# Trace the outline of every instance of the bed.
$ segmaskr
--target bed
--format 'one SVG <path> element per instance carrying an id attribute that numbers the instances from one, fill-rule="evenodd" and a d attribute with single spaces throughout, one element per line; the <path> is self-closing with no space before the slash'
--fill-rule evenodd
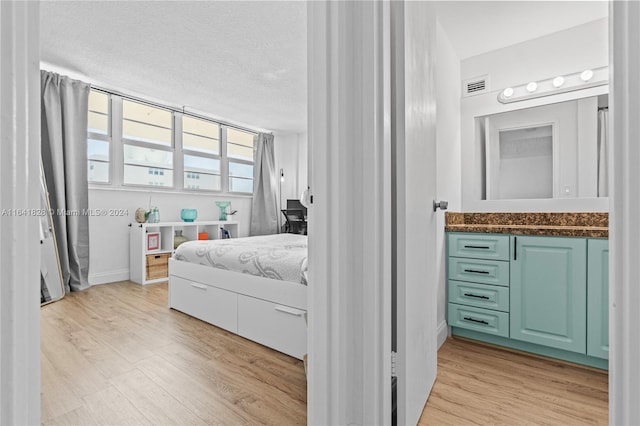
<path id="1" fill-rule="evenodd" d="M 265 236 L 203 241 L 192 241 L 181 244 L 169 262 L 169 307 L 299 359 L 306 355 L 307 275 L 307 236 L 292 234 L 278 234 Z"/>

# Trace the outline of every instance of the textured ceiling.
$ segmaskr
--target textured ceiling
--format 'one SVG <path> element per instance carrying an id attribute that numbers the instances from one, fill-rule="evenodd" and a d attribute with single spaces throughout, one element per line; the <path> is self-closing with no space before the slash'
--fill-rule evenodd
<path id="1" fill-rule="evenodd" d="M 608 1 L 436 1 L 435 5 L 439 20 L 459 58 L 463 59 L 563 30 L 608 16 Z"/>
<path id="2" fill-rule="evenodd" d="M 259 2 L 227 1 L 191 2 L 179 1 L 85 1 L 46 1 L 41 3 L 41 61 L 48 64 L 122 91 L 160 100 L 240 124 L 277 132 L 306 132 L 306 4 L 299 1 Z"/>
<path id="3" fill-rule="evenodd" d="M 42 1 L 41 6 L 41 58 L 44 63 L 109 87 L 155 99 L 251 127 L 285 133 L 306 131 L 306 3 L 301 1 Z M 607 1 L 439 1 L 434 3 L 441 23 L 460 59 L 487 52 L 607 16 Z"/>

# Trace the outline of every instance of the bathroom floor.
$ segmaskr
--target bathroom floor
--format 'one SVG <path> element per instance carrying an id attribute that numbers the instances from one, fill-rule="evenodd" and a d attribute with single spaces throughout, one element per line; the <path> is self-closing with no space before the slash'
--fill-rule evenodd
<path id="1" fill-rule="evenodd" d="M 438 375 L 431 394 L 418 425 L 526 425 L 604 425 L 608 424 L 608 372 L 503 349 L 458 338 L 449 338 L 438 352 Z"/>

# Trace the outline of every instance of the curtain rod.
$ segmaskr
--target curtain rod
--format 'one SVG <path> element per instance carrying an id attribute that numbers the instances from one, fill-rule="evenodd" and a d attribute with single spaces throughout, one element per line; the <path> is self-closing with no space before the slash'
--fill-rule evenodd
<path id="1" fill-rule="evenodd" d="M 603 107 L 598 107 L 598 111 L 603 110 L 608 110 L 608 106 L 601 106 Z"/>
<path id="2" fill-rule="evenodd" d="M 101 92 L 122 97 L 156 107 L 184 114 L 209 121 L 213 121 L 221 125 L 253 133 L 273 133 L 271 132 L 263 132 L 253 129 L 209 117 L 204 116 L 200 114 L 185 111 L 184 105 L 182 108 L 165 105 L 138 97 L 126 94 L 110 89 L 108 89 L 90 84 L 91 89 Z"/>

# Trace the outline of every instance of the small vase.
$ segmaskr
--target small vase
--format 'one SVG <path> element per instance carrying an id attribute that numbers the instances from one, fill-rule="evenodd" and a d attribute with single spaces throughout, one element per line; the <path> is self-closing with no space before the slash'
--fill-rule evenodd
<path id="1" fill-rule="evenodd" d="M 186 222 L 193 222 L 196 218 L 197 220 L 197 210 L 195 209 L 182 209 L 181 212 L 181 219 Z"/>
<path id="2" fill-rule="evenodd" d="M 148 213 L 147 211 L 147 219 L 148 223 L 158 223 L 160 222 L 160 218 L 159 211 L 157 207 L 153 207 Z"/>
<path id="3" fill-rule="evenodd" d="M 222 221 L 226 221 L 227 219 L 227 208 L 231 203 L 228 201 L 220 202 L 222 201 L 215 201 L 216 205 L 219 207 L 220 211 L 219 220 Z"/>
<path id="4" fill-rule="evenodd" d="M 182 235 L 183 230 L 177 230 L 175 231 L 174 242 L 174 249 L 177 249 L 179 245 L 189 240 L 188 239 L 188 238 Z"/>
<path id="5" fill-rule="evenodd" d="M 138 208 L 135 212 L 135 218 L 136 222 L 141 223 L 145 223 L 147 219 L 146 218 L 146 212 L 144 208 Z"/>

